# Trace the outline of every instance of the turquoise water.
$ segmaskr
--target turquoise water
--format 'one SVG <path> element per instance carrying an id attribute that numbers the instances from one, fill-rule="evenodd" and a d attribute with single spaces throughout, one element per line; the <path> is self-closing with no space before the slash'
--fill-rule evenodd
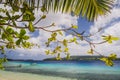
<path id="1" fill-rule="evenodd" d="M 18 72 L 30 73 L 46 75 L 52 76 L 67 77 L 76 78 L 78 79 L 76 80 L 80 80 L 77 78 L 81 77 L 83 78 L 83 79 L 87 77 L 89 77 L 89 79 L 87 80 L 101 80 L 99 79 L 106 80 L 120 80 L 120 76 L 119 78 L 120 72 L 120 61 L 114 61 L 114 66 L 112 67 L 106 66 L 103 62 L 99 61 L 38 61 L 40 62 L 31 61 L 27 62 L 23 61 L 10 61 L 4 64 L 7 66 L 16 66 L 21 65 L 21 67 L 13 68 L 6 68 L 6 70 Z M 110 77 L 110 79 L 107 78 Z M 115 78 L 117 79 L 114 79 Z"/>

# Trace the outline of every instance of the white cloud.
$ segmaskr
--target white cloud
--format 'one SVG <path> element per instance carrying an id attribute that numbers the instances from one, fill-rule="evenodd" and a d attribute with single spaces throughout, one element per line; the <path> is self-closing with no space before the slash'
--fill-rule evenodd
<path id="1" fill-rule="evenodd" d="M 36 37 L 35 38 L 34 35 L 32 34 L 29 35 L 32 36 L 34 37 L 32 37 L 31 38 L 29 41 L 35 43 L 35 44 L 39 44 L 40 46 L 40 48 L 35 47 L 31 49 L 22 49 L 24 48 L 19 49 L 19 48 L 15 50 L 10 50 L 10 51 L 8 50 L 7 54 L 8 58 L 19 59 L 30 59 L 39 60 L 43 59 L 47 57 L 53 57 L 56 55 L 52 56 L 46 56 L 45 52 L 44 52 L 46 48 L 45 43 L 50 36 L 52 34 L 49 32 L 47 32 L 43 30 L 39 30 L 39 35 Z M 49 30 L 53 30 L 65 28 L 72 26 L 70 25 L 73 24 L 77 25 L 77 17 L 74 17 L 68 14 L 63 14 L 59 12 L 57 13 L 49 13 L 45 16 L 47 16 L 46 19 L 42 20 L 38 25 L 35 26 L 46 26 L 52 24 L 54 22 L 56 26 L 55 27 L 47 28 Z M 65 38 L 68 39 L 73 36 L 68 35 L 67 37 L 63 31 L 62 34 L 63 32 L 63 36 L 58 35 L 57 38 L 57 39 L 62 40 Z M 37 14 L 39 15 L 36 15 L 38 18 L 40 14 Z M 50 46 L 49 48 L 51 48 Z M 63 53 L 62 55 L 64 55 Z"/>
<path id="2" fill-rule="evenodd" d="M 120 37 L 119 31 L 120 33 L 120 26 L 119 28 L 120 24 L 120 21 L 116 22 L 118 23 L 115 23 L 108 28 L 103 31 L 105 32 L 103 33 L 108 34 L 116 36 L 119 36 Z"/>
<path id="3" fill-rule="evenodd" d="M 120 21 L 120 8 L 114 8 L 110 11 L 112 12 L 108 14 L 109 15 L 103 16 L 98 17 L 97 21 L 95 21 L 93 26 L 91 26 L 90 32 L 92 33 L 96 32 L 99 28 L 106 28 L 110 26 L 110 25 L 114 25 L 117 21 L 116 20 Z"/>
<path id="4" fill-rule="evenodd" d="M 63 25 L 64 26 L 68 26 L 68 27 L 72 25 L 70 24 L 77 24 L 77 20 L 76 22 L 77 17 L 74 17 L 68 14 L 64 14 L 60 12 L 56 13 L 54 13 L 50 12 L 49 14 L 48 12 L 46 19 L 41 21 L 40 22 L 38 25 L 42 24 L 40 25 L 44 26 L 49 25 L 53 23 L 55 23 L 55 25 L 59 26 Z M 40 16 L 38 15 L 37 15 L 38 17 Z"/>
<path id="5" fill-rule="evenodd" d="M 101 35 L 111 35 L 115 36 L 120 37 L 120 6 L 119 8 L 120 4 L 120 1 L 119 0 L 115 1 L 117 2 L 113 9 L 112 8 L 111 13 L 105 16 L 100 17 L 97 19 L 98 20 L 93 23 L 95 24 L 91 26 L 90 33 L 94 33 L 98 31 L 99 28 L 103 28 L 103 30 L 99 33 L 97 34 L 93 37 L 92 38 L 95 42 L 99 42 L 101 39 Z M 120 56 L 120 41 L 115 41 L 117 42 L 113 42 L 113 44 L 107 44 L 109 43 L 98 45 L 96 48 L 96 50 L 105 55 L 108 55 L 112 53 L 112 52 L 117 54 L 119 58 Z"/>
<path id="6" fill-rule="evenodd" d="M 39 48 L 41 49 L 36 48 L 32 49 L 26 49 L 18 48 L 20 49 L 13 50 L 9 50 L 5 51 L 7 52 L 7 57 L 11 59 L 21 59 L 28 60 L 26 59 L 33 60 L 41 60 L 48 57 L 53 57 L 51 56 L 47 55 L 49 56 L 42 54 L 44 52 L 44 48 Z"/>

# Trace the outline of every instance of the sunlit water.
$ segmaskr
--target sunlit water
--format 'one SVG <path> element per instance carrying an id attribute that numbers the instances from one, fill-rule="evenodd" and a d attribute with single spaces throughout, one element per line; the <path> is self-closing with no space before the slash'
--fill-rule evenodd
<path id="1" fill-rule="evenodd" d="M 106 66 L 103 62 L 99 61 L 38 61 L 40 62 L 31 61 L 27 62 L 23 61 L 10 61 L 5 64 L 7 66 L 16 66 L 20 65 L 20 67 L 12 68 L 6 68 L 6 70 L 10 71 L 21 72 L 28 73 L 39 74 L 51 76 L 55 76 L 62 77 L 71 78 L 71 79 L 73 78 L 79 80 L 102 80 L 100 79 L 105 80 L 120 80 L 120 61 L 114 61 L 114 66 L 112 67 Z"/>

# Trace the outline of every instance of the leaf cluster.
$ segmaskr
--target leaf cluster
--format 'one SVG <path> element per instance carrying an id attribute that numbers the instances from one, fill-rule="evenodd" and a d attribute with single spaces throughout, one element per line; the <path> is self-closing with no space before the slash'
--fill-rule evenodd
<path id="1" fill-rule="evenodd" d="M 117 57 L 117 55 L 113 53 L 111 54 L 107 57 L 100 58 L 101 61 L 105 62 L 107 66 L 113 66 L 114 65 L 113 60 L 115 60 Z"/>

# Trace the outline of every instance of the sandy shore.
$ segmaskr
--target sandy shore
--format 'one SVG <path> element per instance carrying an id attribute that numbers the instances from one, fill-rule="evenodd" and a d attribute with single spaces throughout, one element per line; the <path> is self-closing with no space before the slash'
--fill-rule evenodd
<path id="1" fill-rule="evenodd" d="M 71 79 L 59 77 L 55 77 L 42 75 L 31 74 L 27 73 L 20 73 L 16 72 L 2 71 L 0 69 L 0 80 L 74 80 L 76 79 Z"/>

